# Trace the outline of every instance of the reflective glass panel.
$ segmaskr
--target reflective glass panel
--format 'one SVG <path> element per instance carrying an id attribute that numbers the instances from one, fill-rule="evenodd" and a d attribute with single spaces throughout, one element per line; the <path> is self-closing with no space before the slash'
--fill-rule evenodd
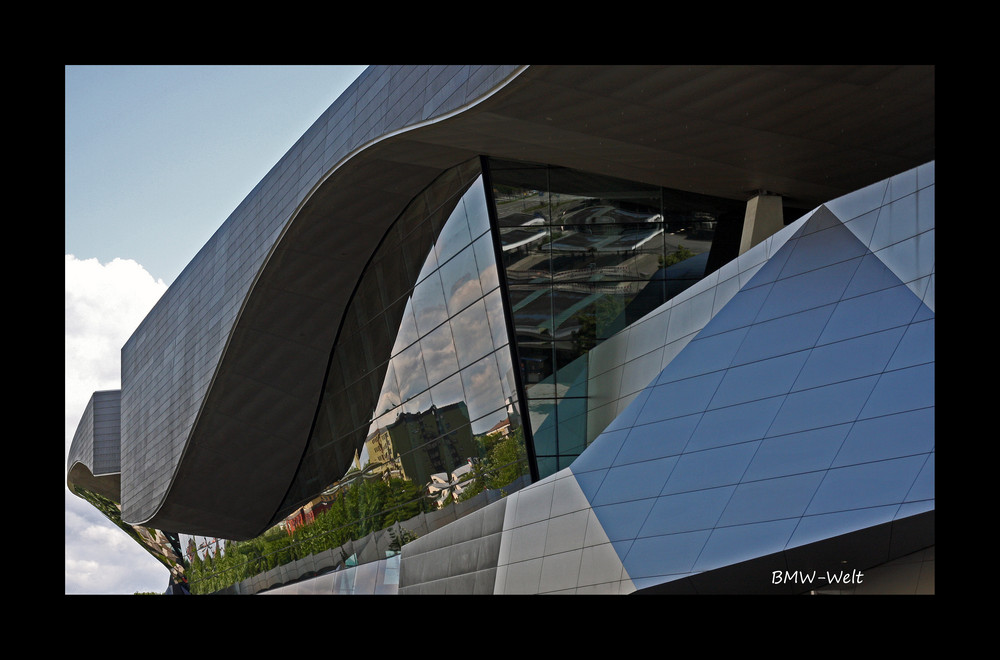
<path id="1" fill-rule="evenodd" d="M 434 384 L 439 382 L 458 371 L 459 367 L 455 349 L 455 345 L 451 332 L 451 327 L 447 324 L 442 324 L 421 339 L 419 346 L 427 372 L 427 384 Z M 409 374 L 405 380 L 409 380 Z"/>
<path id="2" fill-rule="evenodd" d="M 446 306 L 448 313 L 453 315 L 466 307 L 474 301 L 482 297 L 483 293 L 480 283 L 479 274 L 473 246 L 469 245 L 441 267 L 440 271 Z"/>
<path id="3" fill-rule="evenodd" d="M 517 344 L 523 381 L 528 399 L 545 399 L 560 415 L 532 416 L 540 423 L 532 428 L 539 457 L 549 451 L 575 454 L 603 429 L 587 427 L 601 416 L 585 415 L 562 399 L 577 398 L 588 401 L 588 354 L 594 347 L 639 320 L 737 254 L 713 242 L 721 224 L 739 229 L 745 211 L 743 203 L 689 194 L 567 169 L 490 159 L 490 181 Z M 705 298 L 709 313 L 713 300 Z"/>
<path id="4" fill-rule="evenodd" d="M 439 273 L 435 271 L 418 284 L 413 292 L 413 307 L 416 326 L 419 335 L 424 335 L 448 319 L 448 314 L 443 290 Z"/>
<path id="5" fill-rule="evenodd" d="M 281 574 L 282 579 L 319 570 L 338 571 L 337 590 L 346 593 L 394 592 L 398 579 L 398 553 L 403 544 L 430 531 L 424 517 L 461 502 L 464 512 L 491 502 L 497 492 L 510 493 L 527 484 L 530 472 L 503 302 L 479 159 L 474 159 L 442 175 L 419 194 L 396 220 L 360 278 L 334 345 L 324 395 L 298 472 L 269 533 L 244 544 L 216 543 L 219 565 L 228 554 L 237 568 L 225 568 L 230 583 Z M 218 574 L 199 573 L 208 592 L 224 587 Z"/>
<path id="6" fill-rule="evenodd" d="M 450 323 L 454 340 L 459 366 L 465 367 L 494 350 L 493 341 L 485 304 L 481 298 L 451 318 Z"/>

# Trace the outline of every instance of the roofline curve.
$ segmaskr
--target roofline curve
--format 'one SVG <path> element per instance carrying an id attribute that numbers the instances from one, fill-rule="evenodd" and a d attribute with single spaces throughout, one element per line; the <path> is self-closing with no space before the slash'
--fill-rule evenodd
<path id="1" fill-rule="evenodd" d="M 261 502 L 273 502 L 266 517 L 258 516 L 237 527 L 237 518 L 230 518 L 226 528 L 190 527 L 190 513 L 183 518 L 164 511 L 180 488 L 188 488 L 185 498 L 208 497 L 214 502 L 213 513 L 219 508 L 219 496 L 228 493 L 235 494 L 234 500 L 245 501 L 235 483 L 208 479 L 198 468 L 204 465 L 203 456 L 194 456 L 201 450 L 212 451 L 206 445 L 224 440 L 224 436 L 240 433 L 240 428 L 225 429 L 214 423 L 204 432 L 206 417 L 226 417 L 218 412 L 218 389 L 230 389 L 241 379 L 231 374 L 240 368 L 231 366 L 233 361 L 242 359 L 257 363 L 256 355 L 233 349 L 241 333 L 258 318 L 272 318 L 271 314 L 264 312 L 248 321 L 248 313 L 259 299 L 268 297 L 261 290 L 261 282 L 268 280 L 268 273 L 277 268 L 276 261 L 302 212 L 315 202 L 316 196 L 325 186 L 332 185 L 338 174 L 381 145 L 424 128 L 453 118 L 488 100 L 529 68 L 523 65 L 515 68 L 484 93 L 448 111 L 390 131 L 354 148 L 340 159 L 315 183 L 293 211 L 265 257 L 240 307 L 180 457 L 171 476 L 165 495 L 152 515 L 129 523 L 165 529 L 189 528 L 193 532 L 236 539 L 256 537 L 267 528 L 293 477 L 308 439 L 308 433 L 279 433 L 289 451 L 283 453 L 280 459 L 265 461 L 268 472 L 273 474 L 283 469 L 288 476 L 271 482 L 274 497 L 261 496 L 259 480 L 255 497 Z M 311 426 L 320 397 L 319 387 L 307 388 L 305 398 L 298 398 L 298 414 Z M 402 209 L 390 213 L 385 229 L 358 234 L 366 238 L 372 253 L 391 223 Z M 319 375 L 325 375 L 335 336 L 328 343 L 322 342 L 315 348 L 324 354 Z M 363 268 L 345 271 L 353 280 L 347 292 L 353 292 Z M 259 388 L 265 377 L 236 384 L 251 389 Z M 340 318 L 329 317 L 330 325 L 339 329 Z M 202 493 L 205 484 L 211 484 L 215 493 Z M 341 312 L 345 310 L 349 300 L 349 295 L 343 302 Z M 441 170 L 434 168 L 427 171 L 436 176 Z M 259 425 L 264 418 L 256 415 L 254 422 Z M 236 471 L 242 475 L 253 470 L 249 469 Z M 266 300 L 262 303 L 267 307 L 275 302 Z M 186 475 L 185 468 L 191 465 L 195 466 Z M 406 201 L 420 191 L 418 187 Z"/>
<path id="2" fill-rule="evenodd" d="M 630 67 L 517 67 L 481 94 L 410 124 L 372 134 L 317 177 L 267 244 L 226 333 L 176 462 L 157 505 L 136 524 L 238 539 L 262 533 L 292 478 L 308 437 L 333 343 L 360 273 L 387 229 L 413 196 L 446 168 L 480 154 L 570 167 L 626 179 L 743 200 L 764 189 L 812 206 L 933 158 L 933 67 L 784 67 L 780 66 Z M 403 94 L 404 68 L 379 67 L 370 74 L 388 80 L 385 95 Z M 887 136 L 881 123 L 886 117 L 898 119 L 898 130 Z M 251 194 L 260 204 L 266 191 L 259 186 Z M 736 92 L 749 100 L 733 108 Z M 456 93 L 448 83 L 440 94 Z M 251 487 L 255 497 L 242 496 Z"/>

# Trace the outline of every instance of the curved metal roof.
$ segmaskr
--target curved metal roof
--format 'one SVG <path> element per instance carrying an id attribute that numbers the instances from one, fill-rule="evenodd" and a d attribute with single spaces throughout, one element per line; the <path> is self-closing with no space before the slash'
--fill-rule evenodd
<path id="1" fill-rule="evenodd" d="M 67 460 L 67 486 L 71 491 L 80 488 L 92 491 L 115 502 L 120 502 L 120 390 L 94 392 L 86 406 L 73 438 Z"/>
<path id="2" fill-rule="evenodd" d="M 433 118 L 391 130 L 377 128 L 363 147 L 349 155 L 308 192 L 268 242 L 254 274 L 228 331 L 221 324 L 217 359 L 210 359 L 211 377 L 190 400 L 190 427 L 175 434 L 184 444 L 159 475 L 161 497 L 147 497 L 142 507 L 133 506 L 132 518 L 151 527 L 237 539 L 253 537 L 267 528 L 297 468 L 317 407 L 331 349 L 357 279 L 387 229 L 409 201 L 444 170 L 479 154 L 564 166 L 684 190 L 744 200 L 765 189 L 808 208 L 934 158 L 934 68 L 930 66 L 544 66 L 506 69 L 472 95 Z M 365 72 L 385 78 L 377 113 L 395 112 L 386 98 L 404 99 L 420 68 L 381 67 Z M 137 346 L 160 333 L 160 346 L 169 346 L 156 324 L 144 323 L 130 342 Z M 128 406 L 134 417 L 157 401 L 146 392 Z M 125 465 L 129 439 L 123 419 L 123 492 L 131 487 Z M 211 281 L 192 287 L 184 297 L 205 296 Z M 267 204 L 257 189 L 248 198 L 252 204 Z M 459 89 L 453 82 L 438 89 L 441 96 Z M 123 350 L 123 398 L 128 388 Z M 132 453 L 131 464 L 152 459 Z M 137 373 L 143 368 L 139 359 L 128 368 Z M 350 122 L 363 110 L 352 107 Z M 466 85 L 475 73 L 466 68 Z"/>

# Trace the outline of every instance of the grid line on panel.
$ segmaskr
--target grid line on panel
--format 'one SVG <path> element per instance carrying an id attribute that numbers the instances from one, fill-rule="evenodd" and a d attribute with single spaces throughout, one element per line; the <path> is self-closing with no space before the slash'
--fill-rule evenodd
<path id="1" fill-rule="evenodd" d="M 835 465 L 837 458 L 843 450 L 853 428 L 855 427 L 866 404 L 870 399 L 876 388 L 879 380 L 885 372 L 884 370 L 876 379 L 876 383 L 869 392 L 865 399 L 865 404 L 859 406 L 856 418 L 850 422 L 850 426 L 839 446 L 830 463 L 830 467 L 826 470 L 823 476 L 806 505 L 805 511 L 808 511 L 817 494 L 820 490 L 827 479 L 831 477 L 833 470 L 856 466 L 861 464 L 855 464 L 847 466 L 833 467 Z M 906 456 L 897 455 L 891 458 L 882 459 L 879 461 L 871 461 L 870 463 L 886 462 L 900 458 L 905 458 Z M 794 536 L 795 532 L 805 515 L 804 514 L 796 524 L 789 539 L 789 543 Z M 915 474 L 907 492 L 911 489 L 913 485 L 919 477 L 920 469 Z M 903 505 L 902 500 L 896 507 L 897 512 Z M 911 456 L 916 456 L 921 455 L 918 453 Z"/>
<path id="2" fill-rule="evenodd" d="M 928 464 L 933 458 L 936 452 L 933 449 L 925 455 L 924 461 L 916 472 L 913 481 L 910 485 L 900 504 L 897 514 L 904 506 L 913 502 L 928 501 L 932 500 L 933 498 L 910 500 L 909 497 L 915 487 L 920 480 Z"/>
<path id="3" fill-rule="evenodd" d="M 770 480 L 811 473 L 817 474 L 822 473 L 823 477 L 816 486 L 805 505 L 803 511 L 807 509 L 818 491 L 823 479 L 827 478 L 830 469 L 837 457 L 842 451 L 845 444 L 850 436 L 850 431 L 861 417 L 863 410 L 874 394 L 879 381 L 885 373 L 928 364 L 934 360 L 912 361 L 907 362 L 904 367 L 895 370 L 887 368 L 893 357 L 899 349 L 902 339 L 905 334 L 905 329 L 912 325 L 922 312 L 922 305 L 917 305 L 912 311 L 909 322 L 895 323 L 888 328 L 882 327 L 875 329 L 867 328 L 861 333 L 855 333 L 842 337 L 838 337 L 830 341 L 822 341 L 823 331 L 831 321 L 832 315 L 828 315 L 823 321 L 818 332 L 814 334 L 811 345 L 786 353 L 780 353 L 780 355 L 792 355 L 796 353 L 802 353 L 806 359 L 811 356 L 819 346 L 830 346 L 835 351 L 838 344 L 842 344 L 845 350 L 851 348 L 846 342 L 874 336 L 892 330 L 904 329 L 895 335 L 895 340 L 887 356 L 880 355 L 879 360 L 881 366 L 874 375 L 875 379 L 870 388 L 864 395 L 862 401 L 854 402 L 856 406 L 852 414 L 853 418 L 849 423 L 849 427 L 841 437 L 836 451 L 833 456 L 828 462 L 827 467 L 813 470 L 795 472 L 790 474 L 775 475 L 761 479 L 753 479 L 745 481 L 749 470 L 761 446 L 760 440 L 764 438 L 778 437 L 782 435 L 791 436 L 801 432 L 797 430 L 773 436 L 769 435 L 779 412 L 773 415 L 768 423 L 768 429 L 761 438 L 741 442 L 735 444 L 746 444 L 750 442 L 757 443 L 749 460 L 743 468 L 741 477 L 735 483 L 765 483 Z M 835 264 L 848 264 L 852 259 L 856 261 L 848 276 L 841 280 L 844 285 L 840 288 L 840 292 L 833 306 L 837 305 L 847 298 L 859 297 L 865 293 L 847 296 L 848 288 L 858 275 L 861 262 L 861 257 L 872 254 L 866 247 L 861 254 L 854 255 L 847 259 L 843 259 L 826 262 L 819 268 L 800 270 L 791 275 L 796 276 L 817 271 Z M 780 398 L 782 407 L 786 403 L 788 394 L 794 389 L 794 384 L 799 378 L 806 366 L 808 360 L 804 359 L 797 364 L 794 376 L 789 381 L 789 385 L 782 393 L 763 398 L 755 397 L 745 401 L 741 397 L 736 403 L 725 405 L 718 408 L 731 407 L 749 402 L 763 400 L 767 398 Z M 618 460 L 634 432 L 644 427 L 651 427 L 655 424 L 660 423 L 665 420 L 654 420 L 638 424 L 634 423 L 630 426 L 625 440 L 621 441 L 615 449 L 614 456 L 608 464 L 610 466 L 619 465 Z M 695 428 L 685 441 L 684 447 L 677 456 L 689 453 L 691 441 L 697 430 L 697 425 L 701 424 L 704 418 L 705 410 L 713 410 L 711 402 L 717 398 L 722 382 L 720 378 L 704 410 L 699 413 L 699 417 Z M 835 384 L 856 381 L 861 382 L 872 377 L 867 374 L 843 380 L 825 382 L 806 389 L 820 390 L 825 387 Z M 602 489 L 610 471 L 610 467 L 601 470 L 599 482 L 589 484 L 587 490 L 596 495 Z M 736 492 L 735 487 L 726 504 L 720 511 L 718 519 L 714 522 L 717 525 L 721 517 L 728 508 Z M 768 355 L 764 357 L 760 357 L 745 363 L 740 366 L 764 362 L 765 360 L 774 359 L 775 356 Z M 756 325 L 763 308 L 763 304 L 754 311 L 754 318 L 748 327 Z M 729 372 L 735 363 L 735 357 L 727 366 L 717 369 L 712 372 Z M 698 374 L 668 382 L 682 382 L 706 374 L 699 372 Z M 656 499 L 663 495 L 663 491 L 671 480 L 669 474 L 660 495 L 652 499 Z M 643 521 L 644 526 L 652 514 L 652 509 L 649 509 Z M 804 310 L 798 309 L 782 316 L 787 317 L 799 313 Z M 775 294 L 773 287 L 767 290 L 767 297 Z M 782 270 L 787 266 L 790 259 L 786 258 L 782 263 Z M 746 334 L 740 340 L 739 346 L 743 346 L 746 340 Z M 828 424 L 827 427 L 842 426 L 843 421 L 835 424 Z M 671 473 L 679 467 L 676 463 L 670 467 Z M 906 456 L 918 456 L 922 453 L 907 453 Z M 706 547 L 704 544 L 698 554 L 699 558 Z M 881 288 L 890 288 L 895 285 L 890 283 Z M 834 216 L 838 225 L 842 228 L 840 220 Z M 780 273 L 774 281 L 782 280 Z M 643 407 L 653 405 L 647 401 Z M 896 284 L 900 284 L 899 278 L 895 277 Z M 897 414 L 901 411 L 895 410 L 890 414 Z M 685 348 L 696 348 L 697 346 L 690 345 Z M 847 235 L 857 238 L 852 232 Z M 791 249 L 795 245 L 785 245 Z M 889 416 L 890 413 L 885 413 L 881 416 Z M 886 335 L 887 338 L 892 339 L 891 335 Z M 718 296 L 718 290 L 713 295 Z M 751 281 L 747 286 L 753 285 Z M 867 462 L 880 462 L 876 460 Z M 919 476 L 914 476 L 915 481 Z M 650 457 L 644 460 L 651 460 Z M 902 457 L 897 454 L 897 458 Z M 624 560 L 626 555 L 622 555 Z"/>
<path id="4" fill-rule="evenodd" d="M 780 405 L 768 424 L 767 430 L 763 434 L 762 438 L 766 438 L 775 421 L 781 413 L 781 410 L 787 401 L 788 392 L 783 393 L 785 394 L 779 395 L 782 400 Z M 753 453 L 748 460 L 740 477 L 736 484 L 742 484 L 750 467 L 756 457 L 761 445 L 759 441 L 752 441 L 750 442 L 758 442 Z M 821 486 L 823 481 L 826 477 L 826 473 L 830 470 L 828 466 L 820 480 L 815 486 L 812 495 L 806 503 L 802 510 L 803 512 L 807 511 L 813 499 Z M 719 517 L 715 520 L 715 525 L 718 525 L 725 513 L 729 508 L 733 501 L 733 499 L 736 495 L 738 489 L 734 489 L 730 495 L 730 497 L 726 504 L 719 513 Z M 708 538 L 706 541 L 694 562 L 691 566 L 696 566 L 708 544 Z M 798 369 L 795 379 L 792 380 L 793 385 L 798 378 L 805 366 L 807 360 L 803 360 Z M 810 354 L 816 347 L 816 343 L 822 335 L 822 331 L 816 335 L 817 338 L 811 348 L 807 349 Z M 861 404 L 858 408 L 855 417 L 855 422 L 865 404 Z M 848 430 L 840 444 L 841 449 L 850 431 Z M 798 523 L 796 523 L 788 537 L 789 540 L 793 535 Z M 874 390 L 874 386 L 869 392 L 865 400 L 866 402 Z M 744 523 L 747 524 L 755 524 L 761 522 L 768 522 L 756 520 L 751 523 Z M 830 384 L 825 384 L 816 388 L 818 389 L 826 386 Z M 836 454 L 830 464 L 832 465 L 836 458 Z M 828 316 L 826 323 L 829 323 L 829 318 Z M 845 283 L 845 291 L 847 285 Z M 782 477 L 774 477 L 777 478 L 784 478 Z M 838 447 L 838 454 L 840 450 Z M 856 380 L 861 380 L 860 378 Z"/>
<path id="5" fill-rule="evenodd" d="M 720 509 L 715 524 L 704 524 L 698 527 L 685 528 L 679 531 L 660 533 L 636 534 L 635 539 L 648 538 L 703 531 L 710 531 L 717 528 L 730 527 L 739 527 L 762 523 L 796 519 L 827 514 L 827 512 L 812 514 L 800 514 L 768 518 L 757 519 L 750 521 L 719 526 L 718 522 L 727 509 L 730 499 Z M 732 489 L 730 493 L 735 494 L 737 487 L 744 484 L 759 484 L 779 481 L 791 477 L 799 477 L 812 474 L 817 475 L 829 473 L 830 469 L 818 469 L 748 481 L 741 480 L 737 483 L 721 486 L 714 486 L 670 493 L 670 496 L 679 496 L 694 493 L 713 490 Z M 925 463 L 933 452 L 919 452 L 875 460 L 831 469 L 839 469 L 869 464 L 874 464 L 921 456 L 925 457 Z M 863 507 L 856 507 L 856 509 L 880 508 L 887 505 L 880 504 Z M 802 506 L 803 511 L 807 510 L 812 498 Z M 657 500 L 664 496 L 656 496 L 642 500 Z M 642 530 L 649 518 L 648 516 L 639 527 Z M 914 475 L 914 482 L 919 478 L 920 470 Z M 813 488 L 814 492 L 819 490 L 819 482 Z M 844 509 L 847 511 L 855 509 Z"/>

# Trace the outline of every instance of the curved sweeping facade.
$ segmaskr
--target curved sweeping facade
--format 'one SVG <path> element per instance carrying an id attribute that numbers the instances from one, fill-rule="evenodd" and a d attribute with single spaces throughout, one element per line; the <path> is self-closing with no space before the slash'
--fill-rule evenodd
<path id="1" fill-rule="evenodd" d="M 766 592 L 759 562 L 792 571 L 792 557 L 867 569 L 933 546 L 933 162 L 933 67 L 469 67 L 372 67 L 328 110 L 238 208 L 163 297 L 122 349 L 120 515 L 132 525 L 217 538 L 209 571 L 195 541 L 188 542 L 188 568 L 213 590 L 256 592 L 282 583 L 325 592 L 416 593 L 632 592 L 638 590 L 713 591 L 713 579 L 733 585 L 732 571 Z M 263 539 L 283 539 L 280 551 L 261 552 Z M 903 117 L 906 125 L 888 135 L 883 123 Z"/>
<path id="2" fill-rule="evenodd" d="M 385 135 L 448 113 L 492 90 L 512 68 L 479 69 L 452 67 L 416 73 L 386 69 L 368 71 L 325 113 L 237 209 L 179 277 L 125 345 L 122 352 L 123 510 L 126 518 L 165 528 L 185 526 L 195 532 L 239 538 L 253 537 L 265 529 L 275 510 L 272 498 L 283 496 L 308 436 L 333 340 L 358 275 L 386 229 L 407 202 L 440 172 L 424 164 L 381 165 L 376 153 L 363 166 L 341 174 L 338 164 L 361 146 L 373 151 Z M 249 488 L 270 495 L 250 502 L 241 493 Z M 267 398 L 262 406 L 248 405 L 247 392 Z M 266 468 L 249 453 L 256 448 L 267 453 Z M 232 460 L 232 455 L 247 455 L 246 463 Z M 339 202 L 348 189 L 348 206 Z"/>

